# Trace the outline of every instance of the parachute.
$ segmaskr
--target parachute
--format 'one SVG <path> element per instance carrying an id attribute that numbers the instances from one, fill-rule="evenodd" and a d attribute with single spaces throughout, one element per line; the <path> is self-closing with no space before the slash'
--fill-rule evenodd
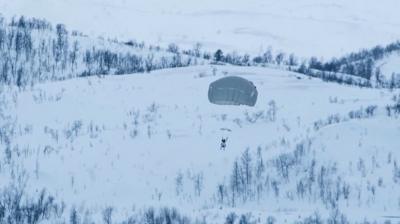
<path id="1" fill-rule="evenodd" d="M 211 103 L 219 105 L 242 105 L 253 106 L 256 104 L 258 93 L 256 87 L 252 82 L 240 77 L 234 76 L 229 76 L 217 80 L 213 82 L 209 85 L 208 98 Z"/>

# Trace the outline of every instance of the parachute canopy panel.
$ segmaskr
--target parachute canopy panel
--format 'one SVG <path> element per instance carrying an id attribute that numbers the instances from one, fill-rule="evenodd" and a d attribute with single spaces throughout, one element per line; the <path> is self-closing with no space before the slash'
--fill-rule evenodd
<path id="1" fill-rule="evenodd" d="M 257 100 L 258 94 L 256 87 L 252 82 L 240 77 L 234 76 L 229 76 L 220 79 L 213 82 L 209 85 L 208 98 L 210 102 L 215 104 L 222 105 L 241 105 L 254 106 Z"/>

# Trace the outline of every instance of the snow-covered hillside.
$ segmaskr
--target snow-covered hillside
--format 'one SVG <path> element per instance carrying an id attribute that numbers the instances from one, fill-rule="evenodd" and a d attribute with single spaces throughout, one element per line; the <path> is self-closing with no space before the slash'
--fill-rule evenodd
<path id="1" fill-rule="evenodd" d="M 202 42 L 210 51 L 219 48 L 226 50 L 234 50 L 256 54 L 263 53 L 270 45 L 276 50 L 282 50 L 289 53 L 293 52 L 301 56 L 313 56 L 329 58 L 363 48 L 367 48 L 380 44 L 386 44 L 398 39 L 400 35 L 399 12 L 400 2 L 396 0 L 349 0 L 300 0 L 296 1 L 288 0 L 250 0 L 246 1 L 234 0 L 212 0 L 192 1 L 170 0 L 161 1 L 155 0 L 142 1 L 138 0 L 35 0 L 0 0 L 0 11 L 8 16 L 21 15 L 48 19 L 53 22 L 63 23 L 72 29 L 82 30 L 94 36 L 101 35 L 125 40 L 135 38 L 154 44 L 166 45 L 172 42 L 190 48 L 197 42 Z"/>
<path id="2" fill-rule="evenodd" d="M 399 153 L 400 125 L 396 116 L 388 116 L 386 106 L 394 104 L 393 96 L 398 100 L 398 91 L 361 88 L 324 82 L 295 73 L 259 67 L 198 66 L 185 68 L 166 69 L 150 73 L 125 76 L 90 77 L 43 84 L 22 90 L 1 86 L 1 145 L 5 153 L 1 152 L 0 186 L 5 187 L 22 177 L 25 181 L 27 195 L 35 195 L 44 188 L 59 201 L 65 201 L 66 212 L 56 220 L 69 220 L 69 211 L 75 206 L 83 219 L 101 222 L 105 209 L 110 205 L 114 222 L 122 222 L 134 212 L 150 206 L 175 207 L 196 222 L 223 223 L 229 213 L 246 214 L 248 219 L 258 223 L 274 220 L 278 223 L 293 223 L 318 214 L 323 218 L 345 215 L 351 222 L 367 220 L 381 222 L 389 220 L 395 221 L 399 210 L 400 191 L 398 185 L 400 180 Z M 225 75 L 235 75 L 250 79 L 257 87 L 259 95 L 256 107 L 212 105 L 207 100 L 208 84 Z M 226 150 L 220 150 L 221 137 L 229 137 Z M 235 176 L 235 163 L 239 167 L 241 175 L 249 168 L 247 176 Z M 248 181 L 235 184 L 239 179 Z"/>
<path id="3" fill-rule="evenodd" d="M 204 0 L 200 1 L 178 0 L 0 0 L 0 224 L 68 223 L 73 224 L 190 224 L 269 224 L 288 223 L 301 224 L 400 223 L 400 40 L 400 2 L 396 0 L 247 0 Z M 255 107 L 211 104 L 209 100 L 225 104 L 232 99 L 224 99 L 227 95 L 242 101 L 257 100 Z M 228 76 L 238 77 L 219 80 Z"/>
<path id="4" fill-rule="evenodd" d="M 100 75 L 115 75 L 148 72 L 152 70 L 201 64 L 208 60 L 200 58 L 200 50 L 185 53 L 181 53 L 177 45 L 172 45 L 166 50 L 156 46 L 134 41 L 122 42 L 110 39 L 90 37 L 77 31 L 69 32 L 63 24 L 53 25 L 47 21 L 34 18 L 26 18 L 22 16 L 8 21 L 0 15 L 0 83 L 16 85 L 20 87 L 34 84 L 40 82 L 62 80 L 85 76 Z"/>

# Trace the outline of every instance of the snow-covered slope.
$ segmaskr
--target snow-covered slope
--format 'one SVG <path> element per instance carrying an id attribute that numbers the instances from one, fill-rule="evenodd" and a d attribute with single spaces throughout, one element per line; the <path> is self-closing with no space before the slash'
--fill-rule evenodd
<path id="1" fill-rule="evenodd" d="M 326 0 L 322 2 L 317 0 L 301 0 L 297 1 L 287 0 L 251 0 L 247 1 L 233 0 L 214 0 L 192 1 L 170 0 L 161 1 L 155 0 L 140 1 L 136 0 L 38 0 L 34 1 L 26 0 L 0 0 L 0 12 L 10 17 L 16 14 L 50 19 L 50 21 L 65 23 L 72 29 L 82 30 L 94 36 L 101 35 L 123 39 L 133 38 L 163 45 L 174 42 L 187 47 L 191 47 L 197 42 L 201 42 L 209 49 L 222 48 L 228 50 L 237 50 L 257 54 L 262 52 L 270 46 L 277 50 L 283 50 L 288 53 L 293 52 L 301 56 L 309 56 L 326 57 L 339 56 L 352 51 L 398 40 L 400 36 L 399 12 L 400 4 L 398 0 L 383 0 L 379 1 L 371 0 Z"/>
<path id="2" fill-rule="evenodd" d="M 283 70 L 286 66 L 275 60 L 261 60 L 259 64 L 244 62 L 242 67 L 220 63 L 208 64 L 209 55 L 199 53 L 223 48 L 224 53 L 238 51 L 230 55 L 261 55 L 271 46 L 273 50 L 271 57 L 282 51 L 300 56 L 297 63 L 303 63 L 303 57 L 316 56 L 303 64 L 309 75 L 340 82 L 351 76 L 319 71 L 324 60 L 366 47 L 385 44 L 400 39 L 399 0 L 325 0 L 280 0 L 217 0 L 190 1 L 174 0 L 34 0 L 0 0 L 0 15 L 36 17 L 66 24 L 69 30 L 79 30 L 84 32 L 68 32 L 63 25 L 51 27 L 47 22 L 36 20 L 37 25 L 43 24 L 45 28 L 34 29 L 23 17 L 11 25 L 0 17 L 1 80 L 0 91 L 0 223 L 37 223 L 42 220 L 46 223 L 181 223 L 242 223 L 321 223 L 320 218 L 328 223 L 397 222 L 400 205 L 400 122 L 400 91 L 395 89 L 364 88 L 327 82 L 297 73 Z M 379 70 L 386 80 L 378 76 L 377 87 L 397 86 L 388 82 L 393 74 L 400 74 L 398 48 L 394 45 L 387 49 L 376 48 L 347 56 L 349 60 L 335 64 L 347 69 L 334 71 L 359 75 L 353 80 L 370 84 L 369 76 Z M 259 92 L 256 107 L 213 105 L 207 99 L 209 84 L 218 79 L 230 75 L 239 76 L 254 82 Z M 189 49 L 201 42 L 202 47 L 186 54 L 171 47 L 167 51 L 154 45 L 167 46 L 170 42 Z M 226 148 L 221 147 L 221 139 L 228 139 Z M 243 56 L 243 61 L 253 58 Z"/>
<path id="3" fill-rule="evenodd" d="M 325 217 L 337 208 L 352 221 L 371 220 L 383 221 L 396 214 L 400 198 L 398 169 L 400 124 L 396 118 L 386 116 L 385 106 L 392 103 L 392 96 L 398 93 L 384 90 L 366 89 L 327 83 L 295 73 L 259 67 L 199 66 L 184 68 L 160 70 L 152 73 L 126 76 L 90 77 L 37 85 L 24 91 L 2 86 L 2 136 L 8 136 L 9 141 L 0 141 L 11 152 L 2 154 L 0 175 L 0 186 L 6 186 L 19 174 L 24 173 L 27 178 L 26 191 L 33 195 L 44 187 L 70 208 L 75 205 L 89 210 L 95 220 L 107 205 L 115 208 L 114 219 L 121 221 L 133 211 L 148 206 L 173 206 L 192 217 L 212 223 L 223 223 L 228 212 L 234 211 L 239 214 L 252 213 L 252 219 L 264 223 L 268 216 L 275 217 L 279 223 L 299 221 L 317 211 Z M 213 105 L 207 101 L 208 84 L 224 75 L 235 75 L 250 79 L 257 87 L 260 96 L 255 107 Z M 251 156 L 251 168 L 255 170 L 262 156 L 265 172 L 254 171 L 251 181 L 237 198 L 232 197 L 232 170 L 235 160 L 242 164 L 246 148 Z M 227 150 L 220 151 L 221 137 L 228 137 Z M 365 115 L 364 108 L 377 106 L 373 116 Z M 221 200 L 217 186 L 223 186 L 225 198 Z"/>
<path id="4" fill-rule="evenodd" d="M 142 42 L 131 41 L 127 42 L 120 42 L 116 40 L 89 37 L 76 31 L 70 32 L 63 25 L 59 24 L 53 27 L 49 22 L 32 18 L 28 19 L 22 16 L 9 22 L 0 16 L 0 83 L 5 84 L 11 84 L 20 86 L 32 85 L 39 82 L 61 80 L 84 76 L 135 73 L 146 72 L 157 69 L 186 66 L 205 63 L 205 60 L 187 53 L 183 55 L 177 50 L 165 50 L 153 45 L 146 45 Z"/>

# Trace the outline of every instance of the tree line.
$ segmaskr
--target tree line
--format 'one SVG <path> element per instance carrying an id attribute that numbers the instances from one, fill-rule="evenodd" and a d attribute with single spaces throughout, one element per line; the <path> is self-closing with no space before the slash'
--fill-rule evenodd
<path id="1" fill-rule="evenodd" d="M 197 60 L 192 60 L 192 58 L 179 52 L 161 52 L 160 47 L 150 46 L 146 48 L 144 43 L 137 43 L 132 41 L 124 43 L 116 41 L 97 39 L 91 39 L 75 31 L 71 32 L 67 30 L 66 26 L 62 24 L 58 24 L 54 27 L 48 21 L 31 18 L 28 19 L 23 16 L 19 18 L 13 18 L 9 24 L 5 19 L 0 17 L 0 83 L 5 84 L 11 84 L 19 86 L 24 86 L 48 80 L 61 80 L 76 77 L 99 75 L 114 75 L 144 72 L 149 72 L 153 70 L 166 68 L 187 66 L 197 63 Z"/>
<path id="2" fill-rule="evenodd" d="M 374 79 L 377 87 L 394 88 L 400 88 L 400 75 L 392 74 L 390 78 L 385 78 L 376 64 L 378 60 L 380 60 L 389 55 L 395 52 L 400 52 L 400 41 L 396 41 L 385 46 L 376 46 L 370 49 L 363 49 L 358 52 L 354 52 L 339 58 L 334 58 L 326 62 L 316 57 L 301 60 L 294 54 L 287 54 L 281 51 L 274 54 L 272 48 L 268 48 L 263 54 L 253 57 L 247 54 L 241 55 L 234 52 L 225 54 L 221 49 L 216 50 L 213 55 L 212 59 L 214 63 L 225 63 L 242 66 L 254 66 L 275 65 L 313 77 L 321 78 L 325 81 L 335 82 L 343 84 L 355 85 L 365 87 L 372 87 L 371 79 Z"/>
<path id="3" fill-rule="evenodd" d="M 324 62 L 316 57 L 312 57 L 308 59 L 301 59 L 293 54 L 287 54 L 281 51 L 274 53 L 270 47 L 263 54 L 253 57 L 248 54 L 240 54 L 236 52 L 225 53 L 220 48 L 213 53 L 202 51 L 202 45 L 198 43 L 191 49 L 180 49 L 178 45 L 172 43 L 164 50 L 158 46 L 154 46 L 132 40 L 125 42 L 121 42 L 117 40 L 91 39 L 83 34 L 76 31 L 69 32 L 64 24 L 58 24 L 54 27 L 48 21 L 34 18 L 14 17 L 9 23 L 0 16 L 0 83 L 24 86 L 47 80 L 61 80 L 76 77 L 99 75 L 113 75 L 146 72 L 158 69 L 188 66 L 197 64 L 206 61 L 216 64 L 229 64 L 241 66 L 256 66 L 275 65 L 313 77 L 317 77 L 327 81 L 366 87 L 372 87 L 371 80 L 376 80 L 376 86 L 388 88 L 400 88 L 400 75 L 392 74 L 391 78 L 385 78 L 376 64 L 377 61 L 394 52 L 400 51 L 400 41 L 383 46 L 377 46 L 371 49 L 366 49 Z"/>

